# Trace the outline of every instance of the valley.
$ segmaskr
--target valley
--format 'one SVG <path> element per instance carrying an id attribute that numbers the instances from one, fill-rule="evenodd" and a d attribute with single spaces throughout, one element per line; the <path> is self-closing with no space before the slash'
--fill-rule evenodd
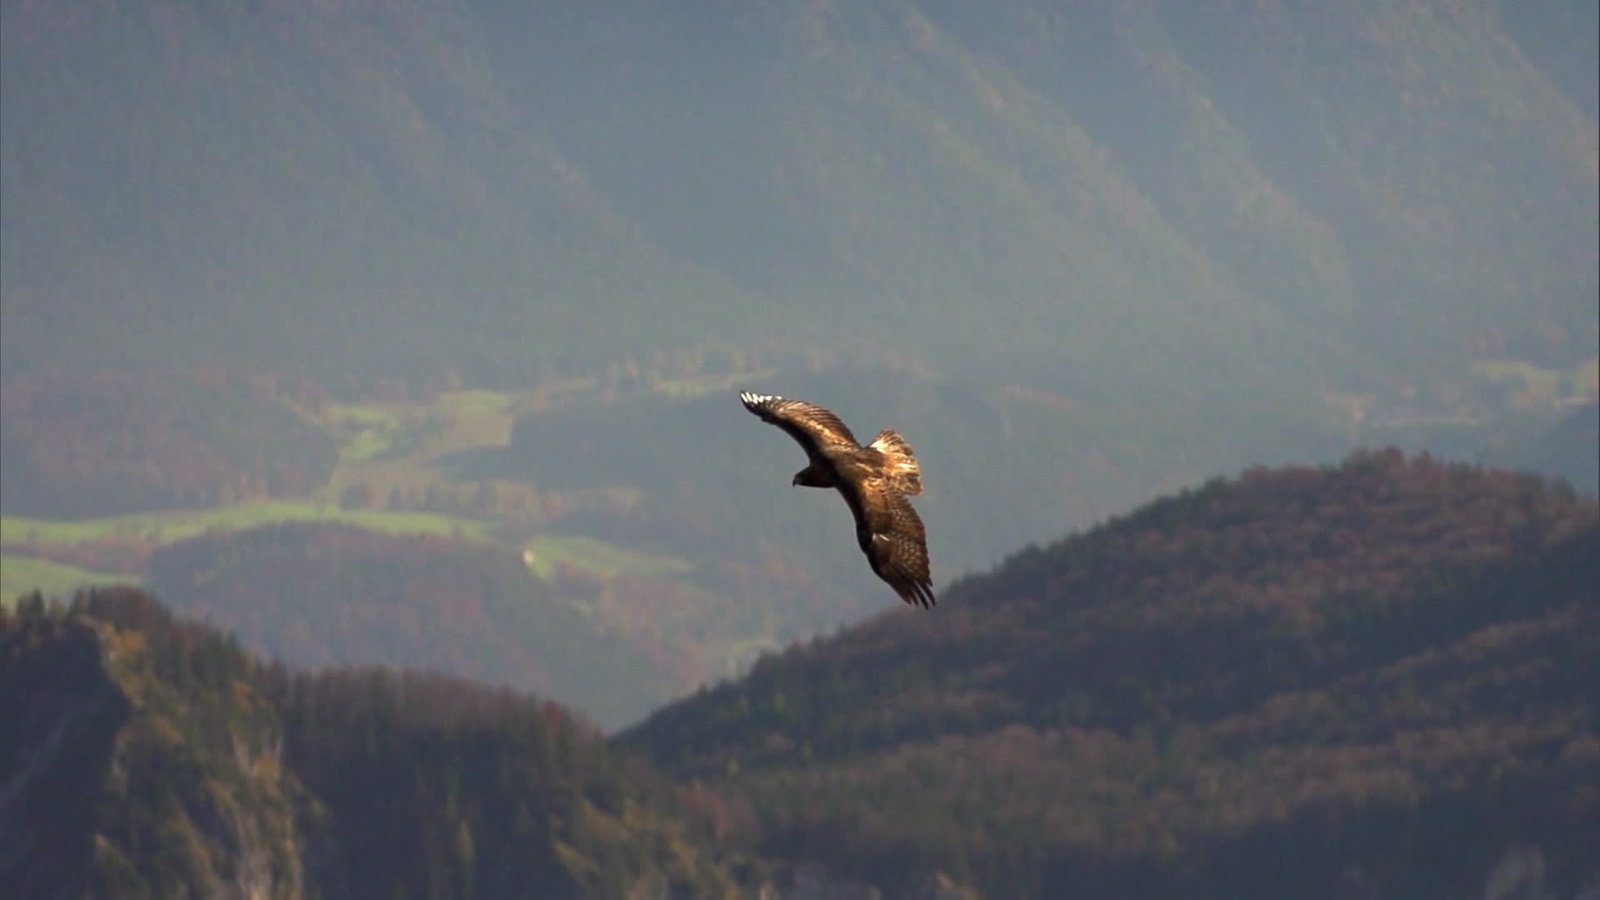
<path id="1" fill-rule="evenodd" d="M 735 386 L 771 382 L 774 366 L 709 376 L 623 364 L 585 378 L 562 379 L 519 392 L 460 387 L 363 402 L 286 397 L 277 401 L 330 442 L 337 458 L 322 482 L 303 495 L 252 497 L 208 508 L 152 510 L 78 519 L 0 515 L 6 601 L 36 589 L 60 596 L 86 584 L 148 583 L 151 557 L 204 540 L 219 553 L 232 541 L 245 554 L 250 534 L 290 523 L 346 525 L 376 534 L 430 536 L 467 546 L 488 545 L 520 560 L 555 603 L 587 623 L 589 640 L 620 639 L 656 673 L 602 720 L 618 725 L 658 702 L 739 671 L 764 650 L 832 629 L 883 605 L 837 530 L 842 516 L 823 502 L 762 520 L 752 518 L 786 478 L 790 448 L 744 426 L 729 398 Z M 843 368 L 794 375 L 795 390 L 828 397 L 888 389 L 924 411 L 909 422 L 941 475 L 928 499 L 936 562 L 944 572 L 981 567 L 1011 546 L 1092 523 L 1141 498 L 1151 482 L 1175 487 L 1228 463 L 1227 446 L 1210 456 L 1132 456 L 1116 449 L 1117 419 L 1111 409 L 1014 385 L 976 393 L 925 372 Z M 1520 447 L 1572 405 L 1593 397 L 1593 361 L 1570 372 L 1546 371 L 1527 364 L 1486 364 L 1464 374 L 1464 385 L 1429 396 L 1412 390 L 1335 399 L 1310 423 L 1322 437 L 1278 449 L 1284 460 L 1330 458 L 1364 442 L 1387 440 L 1424 446 L 1444 421 L 1468 458 L 1476 448 L 1485 462 L 1515 462 L 1504 448 Z M 1097 475 L 1093 485 L 1062 478 L 1046 457 L 977 479 L 956 453 L 973 429 L 997 429 L 1014 443 L 1040 440 L 1052 418 L 1079 434 L 1056 445 Z M 965 503 L 976 489 L 1015 496 L 1027 519 L 1001 524 L 989 544 L 974 544 L 959 531 L 983 521 Z M 288 624 L 281 587 L 269 590 L 268 620 Z M 218 622 L 240 625 L 243 612 L 223 604 L 208 611 Z M 267 628 L 251 632 L 280 650 L 294 643 Z M 190 418 L 195 440 L 206 440 L 213 422 Z M 1520 438 L 1495 431 L 1504 420 L 1527 432 Z M 1026 486 L 1040 477 L 1051 487 L 1046 496 Z M 629 435 L 652 434 L 653 448 L 643 448 Z M 752 502 L 717 489 L 719 477 Z M 709 456 L 701 434 L 720 432 Z M 304 662 L 344 660 L 315 654 Z M 523 686 L 553 690 L 538 679 Z"/>

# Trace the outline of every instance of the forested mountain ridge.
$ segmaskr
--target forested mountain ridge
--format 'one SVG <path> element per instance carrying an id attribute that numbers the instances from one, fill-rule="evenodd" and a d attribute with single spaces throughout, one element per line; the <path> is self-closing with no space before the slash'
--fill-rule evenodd
<path id="1" fill-rule="evenodd" d="M 79 597 L 69 611 L 50 607 L 37 596 L 21 603 L 16 613 L 0 612 L 0 717 L 3 721 L 5 802 L 0 803 L 0 833 L 7 848 L 0 875 L 19 896 L 169 896 L 183 892 L 288 897 L 301 895 L 306 874 L 298 842 L 328 836 L 300 815 L 311 812 L 308 797 L 281 767 L 275 714 L 249 682 L 251 662 L 230 638 L 196 625 L 176 622 L 152 600 L 132 592 L 112 591 Z"/>
<path id="2" fill-rule="evenodd" d="M 65 608 L 34 598 L 0 614 L 0 835 L 0 877 L 14 896 L 511 897 L 735 896 L 729 868 L 739 858 L 716 850 L 689 796 L 635 762 L 607 751 L 597 731 L 559 706 L 524 695 L 424 673 L 343 669 L 311 674 L 261 662 L 214 629 L 172 618 L 152 597 L 130 589 L 82 593 Z"/>
<path id="3" fill-rule="evenodd" d="M 503 896 L 533 885 L 540 896 L 858 896 L 871 889 L 904 898 L 1100 896 L 1383 898 L 1571 896 L 1600 883 L 1594 864 L 1600 761 L 1600 502 L 1541 479 L 1381 451 L 1358 454 L 1337 467 L 1261 469 L 1174 495 L 950 586 L 936 611 L 895 612 L 761 660 L 746 676 L 670 706 L 610 741 L 558 705 L 427 673 L 339 669 L 312 674 L 258 661 L 212 628 L 176 620 L 148 595 L 123 588 L 84 593 L 64 607 L 33 598 L 0 615 L 0 833 L 35 835 L 20 854 L 0 858 L 5 883 L 146 897 L 239 888 L 267 896 Z"/>
<path id="4" fill-rule="evenodd" d="M 882 886 L 922 877 L 932 864 L 1001 896 L 1054 896 L 1073 889 L 1091 896 L 1307 896 L 1452 897 L 1474 892 L 1516 847 L 1536 847 L 1554 885 L 1570 891 L 1600 876 L 1582 849 L 1599 838 L 1593 784 L 1600 775 L 1600 507 L 1593 498 L 1525 477 L 1387 453 L 1357 455 L 1336 468 L 1262 470 L 1165 499 L 946 589 L 936 617 L 893 613 L 758 662 L 748 676 L 668 707 L 618 738 L 672 772 L 706 781 L 728 803 L 751 810 L 758 848 L 770 857 L 814 859 Z"/>

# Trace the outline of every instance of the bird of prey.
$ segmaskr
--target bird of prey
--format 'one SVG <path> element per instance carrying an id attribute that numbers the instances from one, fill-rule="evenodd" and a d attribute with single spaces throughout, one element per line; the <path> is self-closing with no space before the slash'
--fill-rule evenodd
<path id="1" fill-rule="evenodd" d="M 858 543 L 875 573 L 907 603 L 929 609 L 937 602 L 932 590 L 924 524 L 907 498 L 922 493 L 919 464 L 909 443 L 894 430 L 885 429 L 863 447 L 834 412 L 812 403 L 744 391 L 739 398 L 750 412 L 787 432 L 806 451 L 810 464 L 793 476 L 792 485 L 837 489 L 855 517 Z"/>

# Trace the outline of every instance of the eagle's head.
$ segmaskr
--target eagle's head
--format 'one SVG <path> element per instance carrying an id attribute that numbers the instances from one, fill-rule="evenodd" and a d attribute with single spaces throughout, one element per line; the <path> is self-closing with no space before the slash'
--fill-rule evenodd
<path id="1" fill-rule="evenodd" d="M 829 488 L 835 486 L 836 480 L 829 477 L 829 473 L 814 465 L 801 470 L 795 474 L 791 482 L 791 486 L 804 486 L 820 488 Z"/>

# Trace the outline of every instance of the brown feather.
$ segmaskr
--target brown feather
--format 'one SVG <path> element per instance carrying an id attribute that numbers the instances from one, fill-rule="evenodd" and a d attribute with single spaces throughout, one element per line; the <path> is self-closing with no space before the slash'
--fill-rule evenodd
<path id="1" fill-rule="evenodd" d="M 859 445 L 849 428 L 831 411 L 815 404 L 769 395 L 759 395 L 742 391 L 741 399 L 746 408 L 764 420 L 779 427 L 792 436 L 814 458 L 826 447 L 847 447 L 855 450 Z"/>

